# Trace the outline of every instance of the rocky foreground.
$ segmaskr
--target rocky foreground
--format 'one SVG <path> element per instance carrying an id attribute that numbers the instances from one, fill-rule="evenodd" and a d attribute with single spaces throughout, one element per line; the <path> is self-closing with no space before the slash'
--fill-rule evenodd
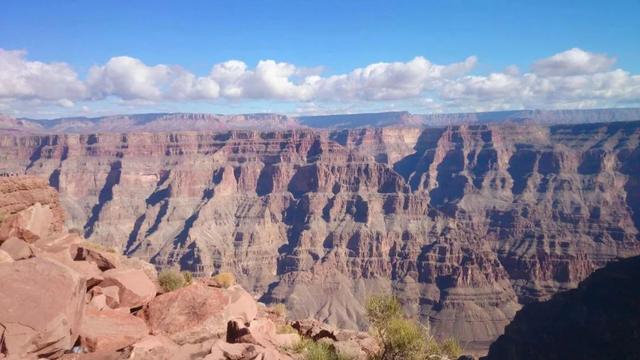
<path id="1" fill-rule="evenodd" d="M 195 279 L 190 285 L 165 293 L 159 286 L 155 267 L 144 261 L 119 255 L 110 249 L 88 242 L 76 232 L 68 232 L 64 225 L 64 214 L 55 191 L 43 180 L 32 177 L 3 177 L 0 183 L 0 359 L 25 359 L 38 358 L 61 359 L 294 359 L 303 357 L 293 349 L 303 336 L 309 341 L 324 341 L 351 358 L 366 358 L 378 345 L 368 334 L 351 331 L 340 331 L 310 320 L 287 323 L 282 312 L 259 303 L 239 285 L 226 287 L 210 277 Z"/>

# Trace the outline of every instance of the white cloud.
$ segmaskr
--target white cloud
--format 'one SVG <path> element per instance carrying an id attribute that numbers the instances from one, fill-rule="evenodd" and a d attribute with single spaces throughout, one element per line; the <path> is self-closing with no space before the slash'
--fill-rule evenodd
<path id="1" fill-rule="evenodd" d="M 161 64 L 149 65 L 138 59 L 126 56 L 113 57 L 104 64 L 93 66 L 83 79 L 66 63 L 47 63 L 27 60 L 25 51 L 0 50 L 0 102 L 4 112 L 13 107 L 17 111 L 38 107 L 52 111 L 56 108 L 80 109 L 104 101 L 134 109 L 164 108 L 172 102 L 176 108 L 195 101 L 216 102 L 231 100 L 240 107 L 253 101 L 286 102 L 303 111 L 323 112 L 322 108 L 359 110 L 400 108 L 410 103 L 413 109 L 423 108 L 424 112 L 520 108 L 602 107 L 624 105 L 640 105 L 640 76 L 613 67 L 615 60 L 610 57 L 574 48 L 534 62 L 529 72 L 523 72 L 515 66 L 508 66 L 502 71 L 486 74 L 472 73 L 479 59 L 472 55 L 460 63 L 436 64 L 420 56 L 406 62 L 383 62 L 371 64 L 342 74 L 323 75 L 323 67 L 309 68 L 272 60 L 261 60 L 254 68 L 239 60 L 231 60 L 213 65 L 209 74 L 199 76 L 179 66 Z"/>
<path id="2" fill-rule="evenodd" d="M 78 79 L 78 75 L 67 63 L 45 63 L 37 61 L 30 61 L 26 59 L 26 52 L 19 50 L 5 50 L 0 48 L 0 98 L 23 99 L 66 100 L 85 96 L 85 85 Z"/>
<path id="3" fill-rule="evenodd" d="M 538 61 L 534 63 L 532 67 L 534 72 L 541 76 L 568 76 L 585 74 L 589 74 L 608 71 L 615 62 L 615 59 L 602 54 L 591 53 L 578 48 L 573 48 Z"/>
<path id="4" fill-rule="evenodd" d="M 125 56 L 111 58 L 105 65 L 91 67 L 87 79 L 87 84 L 91 92 L 92 97 L 99 99 L 109 96 L 115 96 L 127 100 L 173 100 L 196 99 L 216 99 L 219 94 L 218 84 L 208 78 L 198 78 L 180 67 L 163 65 L 148 66 L 138 59 Z"/>

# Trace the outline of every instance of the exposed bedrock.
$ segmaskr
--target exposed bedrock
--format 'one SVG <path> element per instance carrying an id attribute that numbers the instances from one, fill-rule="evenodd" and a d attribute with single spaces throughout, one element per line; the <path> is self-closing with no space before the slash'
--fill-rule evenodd
<path id="1" fill-rule="evenodd" d="M 233 271 L 245 287 L 266 301 L 286 302 L 295 317 L 311 316 L 343 326 L 364 327 L 362 300 L 374 293 L 395 292 L 411 313 L 430 323 L 438 336 L 456 336 L 468 348 L 481 352 L 498 336 L 522 304 L 547 299 L 558 291 L 571 288 L 610 260 L 640 254 L 638 231 L 640 224 L 640 122 L 552 126 L 518 125 L 471 125 L 432 129 L 297 130 L 276 132 L 245 131 L 71 135 L 0 135 L 0 172 L 26 173 L 45 177 L 61 192 L 61 203 L 69 214 L 68 226 L 80 229 L 92 240 L 150 260 L 159 267 L 176 265 L 195 272 Z"/>

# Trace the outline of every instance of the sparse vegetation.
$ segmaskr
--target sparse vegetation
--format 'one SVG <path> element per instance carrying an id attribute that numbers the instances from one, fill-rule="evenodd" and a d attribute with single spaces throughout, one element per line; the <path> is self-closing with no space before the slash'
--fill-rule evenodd
<path id="1" fill-rule="evenodd" d="M 366 307 L 367 316 L 371 325 L 371 329 L 380 342 L 381 348 L 378 354 L 372 358 L 378 360 L 398 360 L 402 359 L 417 360 L 432 359 L 436 360 L 453 359 L 457 358 L 461 352 L 459 344 L 453 339 L 449 339 L 440 343 L 430 334 L 428 327 L 405 317 L 400 304 L 394 296 L 375 296 L 368 300 Z"/>
<path id="2" fill-rule="evenodd" d="M 302 339 L 297 343 L 289 350 L 297 354 L 302 354 L 304 360 L 349 360 L 349 358 L 337 353 L 334 348 L 330 345 L 326 343 L 322 342 L 316 342 L 310 339 Z"/>
<path id="3" fill-rule="evenodd" d="M 285 304 L 281 303 L 276 303 L 278 304 L 274 304 L 271 308 L 271 311 L 277 315 L 282 318 L 285 318 L 286 316 L 287 310 Z"/>
<path id="4" fill-rule="evenodd" d="M 192 283 L 192 274 L 189 272 L 181 272 L 175 269 L 166 269 L 162 270 L 158 276 L 158 280 L 160 285 L 165 292 L 170 292 L 178 289 L 188 285 Z"/>
<path id="5" fill-rule="evenodd" d="M 297 330 L 293 328 L 290 324 L 278 324 L 276 330 L 277 333 L 280 334 L 297 334 L 298 332 Z"/>
<path id="6" fill-rule="evenodd" d="M 236 284 L 235 276 L 232 273 L 228 272 L 223 272 L 217 274 L 212 277 L 221 287 L 226 288 L 227 288 Z"/>

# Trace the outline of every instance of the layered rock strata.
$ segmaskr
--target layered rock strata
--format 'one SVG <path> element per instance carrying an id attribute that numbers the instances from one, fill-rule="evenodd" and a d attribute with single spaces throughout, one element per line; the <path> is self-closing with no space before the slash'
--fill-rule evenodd
<path id="1" fill-rule="evenodd" d="M 467 347 L 481 352 L 500 334 L 522 304 L 547 299 L 558 291 L 569 289 L 611 260 L 640 254 L 640 176 L 639 122 L 623 122 L 606 124 L 548 126 L 525 125 L 469 125 L 430 129 L 394 128 L 330 131 L 322 130 L 138 133 L 116 134 L 0 135 L 0 172 L 42 175 L 61 193 L 61 203 L 70 214 L 68 223 L 93 241 L 148 260 L 160 267 L 177 266 L 201 275 L 225 270 L 236 274 L 244 287 L 267 302 L 285 302 L 296 318 L 312 317 L 345 327 L 365 327 L 362 303 L 371 294 L 394 292 L 412 315 L 429 322 L 437 336 L 456 336 Z"/>

